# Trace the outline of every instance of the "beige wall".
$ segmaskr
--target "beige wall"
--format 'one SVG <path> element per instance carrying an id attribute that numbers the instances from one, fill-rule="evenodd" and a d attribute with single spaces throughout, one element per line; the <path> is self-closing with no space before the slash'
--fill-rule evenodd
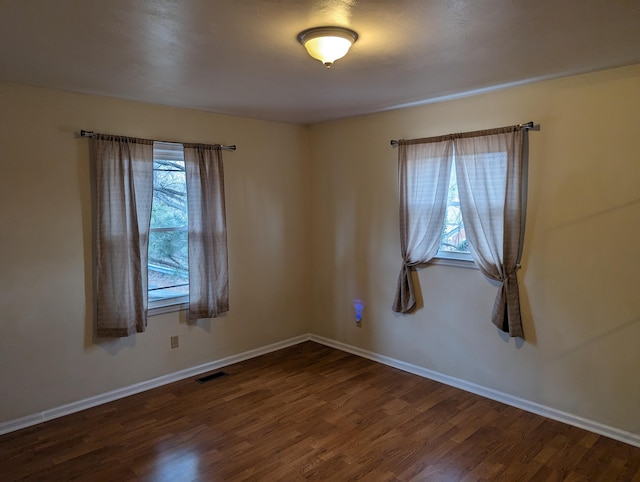
<path id="1" fill-rule="evenodd" d="M 640 368 L 640 258 L 637 253 L 640 222 L 640 65 L 518 87 L 483 95 L 307 127 L 257 121 L 188 110 L 4 84 L 0 88 L 0 423 L 308 332 L 336 340 L 639 434 Z M 147 332 L 122 340 L 93 344 L 91 331 L 90 216 L 87 140 L 73 137 L 80 128 L 167 140 L 238 143 L 238 152 L 225 154 L 230 256 L 231 310 L 228 317 L 190 325 L 177 313 L 151 317 Z M 520 273 L 526 342 L 509 341 L 490 324 L 489 315 L 496 289 L 475 270 L 438 266 L 420 270 L 418 278 L 424 300 L 415 315 L 396 315 L 390 310 L 400 266 L 397 203 L 396 151 L 389 146 L 389 139 L 418 137 L 506 125 L 531 120 L 543 127 L 530 135 L 529 203 L 523 269 Z M 355 325 L 351 299 L 362 298 L 366 304 L 362 328 Z M 169 350 L 169 336 L 180 335 L 181 348 Z"/>
<path id="2" fill-rule="evenodd" d="M 537 83 L 472 97 L 311 126 L 310 135 L 312 193 L 312 332 L 336 340 L 625 430 L 640 434 L 640 255 L 640 65 L 626 68 Z M 529 201 L 523 267 L 520 273 L 526 342 L 506 339 L 490 324 L 489 317 L 496 290 L 477 270 L 436 266 L 421 270 L 418 275 L 424 303 L 414 315 L 398 315 L 390 311 L 401 263 L 398 231 L 396 153 L 389 145 L 389 139 L 421 137 L 502 126 L 531 120 L 541 124 L 541 131 L 530 133 Z M 362 328 L 355 327 L 351 299 L 360 298 L 366 303 Z"/>
<path id="3" fill-rule="evenodd" d="M 306 127 L 237 118 L 189 110 L 0 83 L 0 423 L 57 406 L 306 333 L 309 298 L 308 227 L 308 140 Z M 121 340 L 93 344 L 91 327 L 90 200 L 88 140 L 73 137 L 81 129 L 169 140 L 237 144 L 237 152 L 225 154 L 230 280 L 230 312 L 224 319 L 202 320 L 196 325 L 188 325 L 183 314 L 173 313 L 150 317 L 147 332 Z M 170 335 L 180 335 L 180 348 L 170 351 Z"/>

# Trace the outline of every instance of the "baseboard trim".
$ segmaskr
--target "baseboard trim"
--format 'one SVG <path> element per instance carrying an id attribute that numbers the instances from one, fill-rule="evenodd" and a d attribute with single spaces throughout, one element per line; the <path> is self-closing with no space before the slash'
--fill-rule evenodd
<path id="1" fill-rule="evenodd" d="M 607 425 L 514 396 L 418 366 L 327 338 L 311 334 L 309 340 L 322 344 L 414 374 L 457 388 L 533 413 L 561 422 L 638 447 L 640 447 L 640 435 L 615 428 Z"/>
<path id="2" fill-rule="evenodd" d="M 0 423 L 0 435 L 15 431 L 47 421 L 113 401 L 174 382 L 195 376 L 310 340 L 346 352 L 472 393 L 536 414 L 635 446 L 640 448 L 640 434 L 628 432 L 565 412 L 434 371 L 314 334 L 306 334 L 193 367 L 168 374 L 149 380 L 23 417 Z"/>
<path id="3" fill-rule="evenodd" d="M 15 431 L 47 421 L 87 409 L 177 381 L 195 376 L 262 355 L 310 340 L 310 335 L 306 334 L 245 352 L 168 374 L 149 380 L 84 399 L 20 418 L 0 423 L 0 435 Z"/>

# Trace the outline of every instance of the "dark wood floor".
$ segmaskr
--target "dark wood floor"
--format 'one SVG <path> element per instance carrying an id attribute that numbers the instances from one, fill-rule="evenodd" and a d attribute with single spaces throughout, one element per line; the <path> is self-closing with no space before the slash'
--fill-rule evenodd
<path id="1" fill-rule="evenodd" d="M 491 481 L 640 481 L 640 449 L 547 419 L 321 345 L 309 342 L 224 368 L 227 375 L 202 385 L 188 379 L 0 437 L 0 480 L 175 481 L 242 481 L 346 480 Z"/>

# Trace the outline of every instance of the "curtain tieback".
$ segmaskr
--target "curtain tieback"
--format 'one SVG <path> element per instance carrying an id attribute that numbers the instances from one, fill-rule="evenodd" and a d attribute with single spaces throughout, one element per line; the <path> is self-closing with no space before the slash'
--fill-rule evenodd
<path id="1" fill-rule="evenodd" d="M 519 269 L 521 269 L 521 265 L 520 264 L 516 264 L 515 268 L 505 279 L 505 281 L 512 278 L 515 278 L 517 282 L 517 278 L 516 276 Z"/>

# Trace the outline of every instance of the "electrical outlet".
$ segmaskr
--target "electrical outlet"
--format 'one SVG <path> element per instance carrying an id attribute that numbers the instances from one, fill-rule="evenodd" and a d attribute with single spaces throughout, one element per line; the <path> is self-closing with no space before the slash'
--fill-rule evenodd
<path id="1" fill-rule="evenodd" d="M 179 346 L 179 336 L 175 335 L 177 336 L 171 336 L 171 349 L 178 348 Z"/>

